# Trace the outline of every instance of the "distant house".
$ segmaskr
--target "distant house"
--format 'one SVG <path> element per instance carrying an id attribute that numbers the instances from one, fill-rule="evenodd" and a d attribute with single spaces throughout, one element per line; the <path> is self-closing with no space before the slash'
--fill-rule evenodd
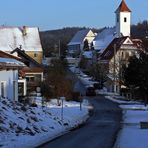
<path id="1" fill-rule="evenodd" d="M 43 54 L 43 50 L 41 44 L 39 33 L 39 29 L 36 27 L 25 27 L 27 26 L 19 27 L 12 27 L 0 26 L 0 50 L 5 52 L 9 53 L 13 50 L 17 48 L 22 48 L 25 52 L 28 55 L 38 62 L 38 63 L 42 63 Z"/>
<path id="2" fill-rule="evenodd" d="M 26 52 L 22 49 L 17 48 L 10 53 L 15 55 L 16 53 L 17 55 L 26 66 L 27 67 L 25 67 L 22 69 L 21 70 L 22 73 L 24 78 L 26 78 L 27 82 L 27 93 L 31 92 L 32 91 L 36 91 L 36 88 L 39 87 L 40 87 L 41 83 L 43 80 L 43 76 L 44 68 L 42 64 L 40 64 L 35 60 L 26 54 Z"/>
<path id="3" fill-rule="evenodd" d="M 134 43 L 130 37 L 121 37 L 119 38 L 115 38 L 108 46 L 100 56 L 99 61 L 99 63 L 104 64 L 105 64 L 108 69 L 108 79 L 106 83 L 106 88 L 107 86 L 108 91 L 116 92 L 119 93 L 121 85 L 122 85 L 121 80 L 122 76 L 122 72 L 121 70 L 123 65 L 127 66 L 129 58 L 133 56 L 133 55 L 137 55 L 138 56 L 141 49 Z"/>
<path id="4" fill-rule="evenodd" d="M 0 58 L 0 96 L 1 98 L 5 98 L 9 99 L 13 101 L 18 101 L 18 73 L 19 69 L 23 68 L 25 65 L 21 62 L 14 59 L 4 58 Z"/>
<path id="5" fill-rule="evenodd" d="M 81 50 L 82 51 L 84 47 L 84 42 L 87 41 L 88 43 L 89 49 L 91 46 L 92 42 L 94 39 L 96 35 L 91 31 L 93 30 L 87 29 L 79 31 L 78 31 L 72 39 L 68 44 L 68 49 L 69 53 L 80 54 Z"/>

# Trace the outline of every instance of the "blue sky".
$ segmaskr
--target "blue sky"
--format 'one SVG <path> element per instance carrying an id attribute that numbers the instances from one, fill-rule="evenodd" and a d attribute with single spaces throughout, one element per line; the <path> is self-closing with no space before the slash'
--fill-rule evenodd
<path id="1" fill-rule="evenodd" d="M 1 0 L 0 11 L 0 24 L 2 25 L 15 26 L 21 26 L 25 25 L 30 26 L 37 26 L 42 30 L 48 30 L 57 29 L 65 27 L 69 27 L 78 26 L 82 27 L 84 26 L 89 27 L 100 28 L 106 26 L 114 26 L 115 22 L 115 17 L 114 12 L 119 5 L 121 1 L 122 0 Z M 126 0 L 126 2 L 129 7 L 132 11 L 132 24 L 135 24 L 140 21 L 147 20 L 148 20 L 148 0 Z"/>

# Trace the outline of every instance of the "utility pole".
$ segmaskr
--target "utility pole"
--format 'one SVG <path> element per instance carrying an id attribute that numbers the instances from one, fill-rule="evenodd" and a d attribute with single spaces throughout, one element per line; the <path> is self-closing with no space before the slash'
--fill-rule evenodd
<path id="1" fill-rule="evenodd" d="M 114 83 L 114 94 L 116 91 L 116 68 L 115 70 L 116 66 L 116 56 L 115 58 L 116 54 L 116 44 L 114 44 L 114 62 L 113 69 Z"/>

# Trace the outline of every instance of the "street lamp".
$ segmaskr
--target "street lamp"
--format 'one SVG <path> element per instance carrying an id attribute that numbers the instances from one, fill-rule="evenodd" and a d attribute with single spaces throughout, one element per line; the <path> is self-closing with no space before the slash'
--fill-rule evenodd
<path id="1" fill-rule="evenodd" d="M 61 102 L 62 100 L 61 107 L 61 120 L 63 123 L 63 102 L 65 99 L 65 97 L 60 97 Z"/>
<path id="2" fill-rule="evenodd" d="M 80 110 L 82 110 L 82 108 L 83 96 L 81 93 L 79 97 L 80 105 Z"/>

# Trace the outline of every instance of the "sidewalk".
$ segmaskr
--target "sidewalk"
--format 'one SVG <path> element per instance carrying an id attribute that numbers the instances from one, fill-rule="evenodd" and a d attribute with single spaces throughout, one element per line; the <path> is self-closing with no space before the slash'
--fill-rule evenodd
<path id="1" fill-rule="evenodd" d="M 148 146 L 148 129 L 141 129 L 140 126 L 140 122 L 143 121 L 147 121 L 148 123 L 148 105 L 146 106 L 143 104 L 137 101 L 124 101 L 123 99 L 119 99 L 118 101 L 117 97 L 115 100 L 112 96 L 107 96 L 105 97 L 115 102 L 119 103 L 121 108 L 123 109 L 123 118 L 122 127 L 121 131 L 120 131 L 115 145 L 114 148 L 147 148 Z"/>

